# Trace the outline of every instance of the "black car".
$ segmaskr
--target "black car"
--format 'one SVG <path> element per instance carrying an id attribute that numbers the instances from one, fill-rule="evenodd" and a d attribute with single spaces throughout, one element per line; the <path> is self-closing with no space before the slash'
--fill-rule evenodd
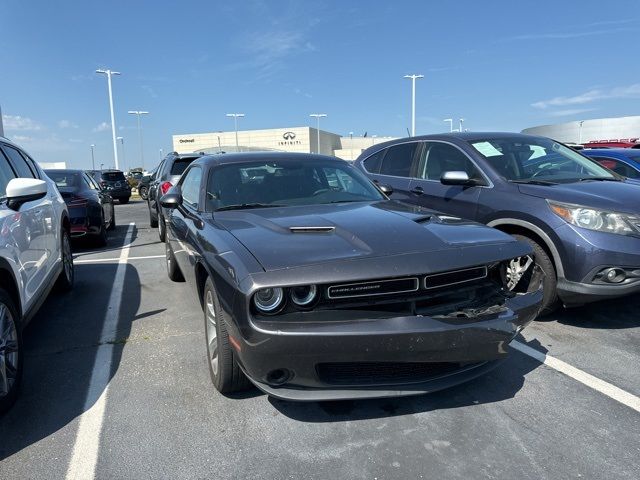
<path id="1" fill-rule="evenodd" d="M 179 154 L 175 152 L 171 152 L 163 159 L 149 184 L 147 195 L 150 223 L 150 227 L 157 227 L 160 241 L 165 242 L 166 224 L 162 209 L 157 200 L 168 191 L 171 187 L 177 183 L 181 175 L 192 162 L 201 156 L 201 154 Z"/>
<path id="2" fill-rule="evenodd" d="M 297 400 L 315 400 L 410 395 L 438 390 L 477 377 L 507 356 L 509 341 L 537 315 L 542 299 L 540 269 L 532 267 L 524 271 L 516 267 L 526 263 L 532 254 L 531 248 L 499 230 L 390 200 L 362 174 L 343 160 L 317 155 L 270 152 L 206 156 L 192 163 L 177 184 L 161 200 L 167 220 L 166 260 L 170 279 L 191 283 L 204 312 L 207 351 L 213 384 L 222 393 L 237 391 L 252 383 L 272 396 Z"/>
<path id="3" fill-rule="evenodd" d="M 131 196 L 131 188 L 123 172 L 119 170 L 107 169 L 109 170 L 89 170 L 88 173 L 100 185 L 102 189 L 109 193 L 110 197 L 117 199 L 122 204 L 128 203 Z"/>
<path id="4" fill-rule="evenodd" d="M 67 206 L 71 225 L 70 232 L 72 238 L 87 237 L 94 239 L 98 245 L 105 245 L 107 241 L 107 231 L 115 229 L 116 223 L 113 201 L 110 195 L 100 188 L 96 182 L 83 170 L 57 169 L 55 170 L 45 170 L 46 175 L 55 182 Z"/>

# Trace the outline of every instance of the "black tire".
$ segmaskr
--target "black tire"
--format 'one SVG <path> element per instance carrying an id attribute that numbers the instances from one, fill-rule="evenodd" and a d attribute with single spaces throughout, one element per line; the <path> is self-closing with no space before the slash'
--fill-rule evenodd
<path id="1" fill-rule="evenodd" d="M 221 393 L 227 394 L 244 390 L 250 388 L 251 384 L 238 365 L 234 352 L 230 344 L 226 325 L 230 320 L 221 307 L 215 288 L 209 277 L 205 284 L 203 296 L 203 304 L 206 338 L 207 356 L 211 378 L 215 388 Z M 211 322 L 209 316 L 210 307 L 214 312 L 215 326 Z M 210 341 L 209 333 L 211 328 L 215 329 L 215 339 Z M 217 358 L 217 364 L 213 360 L 213 348 L 216 348 L 215 354 Z"/>
<path id="2" fill-rule="evenodd" d="M 13 404 L 17 397 L 22 377 L 23 365 L 23 357 L 22 338 L 19 326 L 19 315 L 14 303 L 6 290 L 0 288 L 0 329 L 5 331 L 0 333 L 0 355 L 4 361 L 0 363 L 3 370 L 0 374 L 0 382 L 3 376 L 12 377 L 8 383 L 7 392 L 0 386 L 0 415 L 8 410 Z M 10 369 L 5 368 L 10 365 Z"/>
<path id="3" fill-rule="evenodd" d="M 127 204 L 129 202 L 130 198 L 131 197 L 121 197 L 123 198 L 119 198 L 119 203 L 122 204 Z"/>
<path id="4" fill-rule="evenodd" d="M 159 213 L 157 214 L 158 218 L 157 224 L 159 240 L 164 243 L 166 239 L 166 224 L 164 220 L 160 214 Z"/>
<path id="5" fill-rule="evenodd" d="M 101 225 L 100 230 L 98 234 L 95 238 L 95 245 L 101 247 L 106 246 L 108 234 L 107 233 L 107 228 L 104 221 L 104 216 L 102 216 L 101 219 Z"/>
<path id="6" fill-rule="evenodd" d="M 73 288 L 75 277 L 75 273 L 71 248 L 71 243 L 69 233 L 65 230 L 63 230 L 61 236 L 61 253 L 63 268 L 56 282 L 56 288 L 58 291 L 65 292 L 69 291 Z"/>
<path id="7" fill-rule="evenodd" d="M 148 188 L 145 186 L 141 186 L 138 191 L 139 195 L 143 200 L 147 200 L 147 196 Z"/>
<path id="8" fill-rule="evenodd" d="M 545 315 L 550 313 L 557 309 L 560 305 L 560 301 L 557 294 L 557 276 L 555 268 L 550 258 L 547 253 L 538 242 L 524 235 L 515 234 L 514 237 L 518 240 L 526 243 L 530 245 L 534 252 L 534 260 L 536 265 L 539 266 L 544 274 L 543 287 L 543 300 L 540 315 Z"/>
<path id="9" fill-rule="evenodd" d="M 149 216 L 150 226 L 153 228 L 157 228 L 158 226 L 158 216 L 154 217 L 150 204 L 148 204 L 149 212 Z"/>
<path id="10" fill-rule="evenodd" d="M 116 229 L 116 224 L 115 209 L 112 203 L 111 212 L 111 219 L 110 224 L 108 228 L 108 230 L 112 231 Z"/>
<path id="11" fill-rule="evenodd" d="M 184 282 L 184 277 L 179 267 L 176 262 L 174 253 L 173 252 L 168 241 L 165 244 L 166 261 L 167 267 L 167 271 L 169 279 L 175 282 Z"/>

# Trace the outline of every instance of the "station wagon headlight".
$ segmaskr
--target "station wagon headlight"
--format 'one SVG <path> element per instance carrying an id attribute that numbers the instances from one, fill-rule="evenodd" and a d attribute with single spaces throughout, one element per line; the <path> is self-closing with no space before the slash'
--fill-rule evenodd
<path id="1" fill-rule="evenodd" d="M 547 201 L 552 211 L 557 215 L 572 225 L 591 230 L 626 235 L 636 235 L 640 233 L 640 216 L 632 215 L 601 210 L 577 205 L 560 203 L 548 200 Z"/>
<path id="2" fill-rule="evenodd" d="M 253 302 L 255 306 L 261 313 L 270 314 L 276 313 L 283 303 L 284 297 L 284 293 L 282 288 L 276 287 L 274 288 L 264 288 L 257 291 L 253 297 Z"/>
<path id="3" fill-rule="evenodd" d="M 311 305 L 317 297 L 317 287 L 314 285 L 306 285 L 304 286 L 299 286 L 291 288 L 290 292 L 293 303 L 299 306 L 304 307 Z"/>

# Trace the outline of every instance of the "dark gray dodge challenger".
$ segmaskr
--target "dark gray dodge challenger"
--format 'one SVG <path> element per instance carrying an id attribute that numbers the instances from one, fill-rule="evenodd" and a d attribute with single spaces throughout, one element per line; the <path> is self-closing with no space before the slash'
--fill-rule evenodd
<path id="1" fill-rule="evenodd" d="M 395 396 L 433 392 L 471 379 L 488 371 L 508 355 L 508 344 L 538 313 L 542 297 L 540 271 L 533 267 L 528 246 L 497 230 L 391 200 L 346 161 L 318 155 L 273 152 L 208 155 L 192 163 L 177 185 L 160 199 L 167 218 L 166 260 L 170 279 L 191 283 L 204 312 L 208 359 L 213 383 L 221 393 L 230 393 L 254 385 L 271 396 L 294 400 L 328 400 Z"/>

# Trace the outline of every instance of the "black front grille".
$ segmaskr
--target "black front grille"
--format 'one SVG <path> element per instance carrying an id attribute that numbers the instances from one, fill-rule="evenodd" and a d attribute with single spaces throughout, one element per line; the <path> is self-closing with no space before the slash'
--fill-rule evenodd
<path id="1" fill-rule="evenodd" d="M 351 362 L 349 363 L 323 363 L 317 365 L 317 373 L 322 382 L 335 385 L 388 385 L 424 382 L 439 376 L 459 370 L 462 366 L 458 363 L 444 362 Z"/>
<path id="2" fill-rule="evenodd" d="M 329 299 L 363 297 L 404 293 L 417 291 L 419 287 L 419 281 L 417 277 L 407 278 L 354 283 L 329 286 L 327 290 L 327 295 Z"/>
<path id="3" fill-rule="evenodd" d="M 424 279 L 424 288 L 429 289 L 440 288 L 446 286 L 459 284 L 485 278 L 488 273 L 486 265 L 485 266 L 453 271 L 427 275 Z"/>

